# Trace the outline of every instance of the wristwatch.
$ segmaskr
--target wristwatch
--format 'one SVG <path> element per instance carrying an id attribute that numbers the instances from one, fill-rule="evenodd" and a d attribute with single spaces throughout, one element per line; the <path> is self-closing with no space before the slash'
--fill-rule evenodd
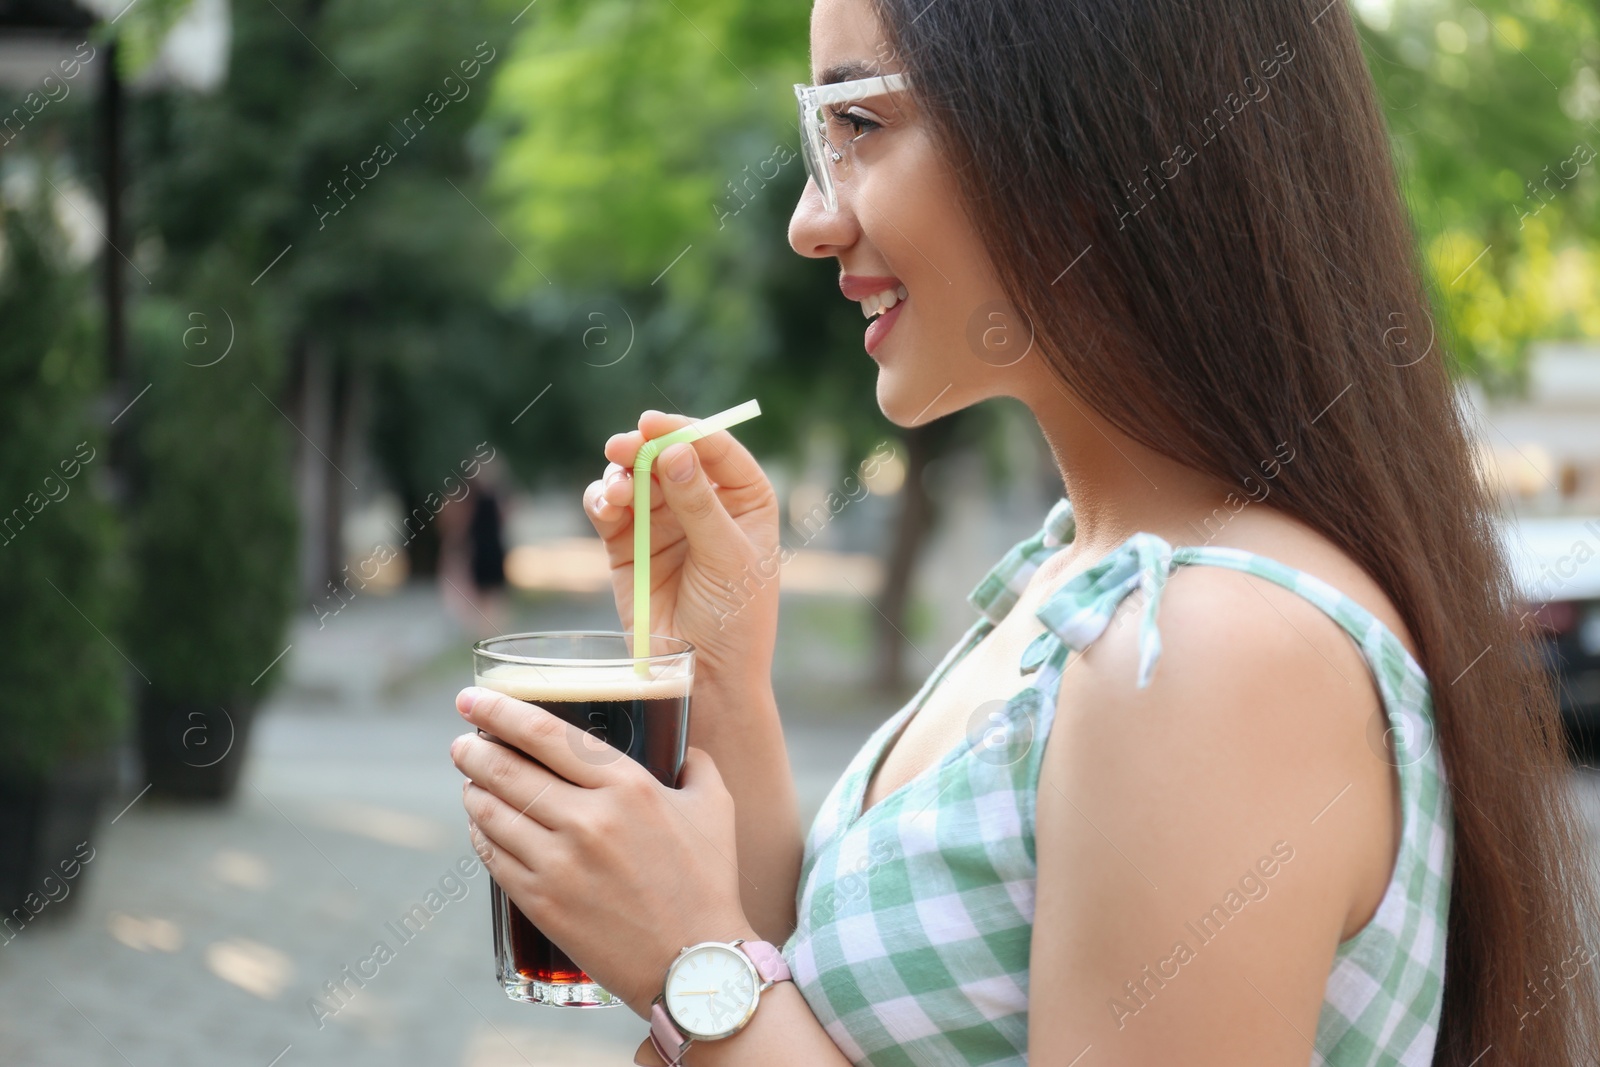
<path id="1" fill-rule="evenodd" d="M 679 1067 L 683 1053 L 694 1042 L 726 1038 L 742 1030 L 756 1011 L 761 993 L 777 982 L 791 979 L 791 973 L 778 948 L 766 941 L 747 941 L 741 938 L 730 942 L 703 942 L 683 948 L 667 969 L 663 990 L 652 1001 L 650 1038 L 658 1054 L 672 1067 Z"/>

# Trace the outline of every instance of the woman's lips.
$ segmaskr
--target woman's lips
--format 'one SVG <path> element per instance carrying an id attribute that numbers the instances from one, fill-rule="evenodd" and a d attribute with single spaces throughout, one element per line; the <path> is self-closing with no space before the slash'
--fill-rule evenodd
<path id="1" fill-rule="evenodd" d="M 865 331 L 864 342 L 868 354 L 874 353 L 893 326 L 908 296 L 898 296 L 906 290 L 900 279 L 892 276 L 869 276 L 844 273 L 840 278 L 840 290 L 847 299 L 858 302 L 867 301 L 881 294 L 891 294 L 897 301 L 892 308 L 877 315 Z"/>
<path id="2" fill-rule="evenodd" d="M 869 355 L 874 355 L 894 325 L 910 298 L 905 298 L 896 303 L 894 307 L 876 317 L 865 330 L 864 339 L 865 348 Z"/>

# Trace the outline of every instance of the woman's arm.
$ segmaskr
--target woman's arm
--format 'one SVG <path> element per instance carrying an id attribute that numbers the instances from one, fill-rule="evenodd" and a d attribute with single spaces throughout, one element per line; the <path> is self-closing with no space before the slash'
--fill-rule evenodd
<path id="1" fill-rule="evenodd" d="M 796 896 L 803 845 L 793 778 L 773 692 L 763 678 L 743 681 L 697 682 L 691 698 L 689 743 L 710 752 L 735 803 L 737 843 L 741 898 L 746 914 L 760 938 L 781 947 L 794 929 Z"/>
<path id="2" fill-rule="evenodd" d="M 757 1012 L 743 1030 L 729 1038 L 692 1044 L 682 1058 L 684 1067 L 850 1067 L 850 1063 L 827 1034 L 792 981 L 783 981 L 762 992 Z M 651 1067 L 666 1067 L 647 1035 L 635 1055 L 635 1063 Z"/>
<path id="3" fill-rule="evenodd" d="M 1180 1063 L 1194 1067 L 1301 1067 L 1314 1060 L 1313 1045 L 1330 968 L 1340 938 L 1371 913 L 1360 906 L 1387 877 L 1394 854 L 1392 767 L 1367 744 L 1367 729 L 1378 699 L 1365 662 L 1337 625 L 1293 593 L 1235 572 L 1197 567 L 1180 571 L 1166 589 L 1160 617 L 1163 653 L 1149 687 L 1136 689 L 1138 627 L 1132 604 L 1064 673 L 1056 721 L 1047 739 L 1037 801 L 1037 898 L 1030 973 L 1030 1050 L 1034 1062 L 1119 1067 Z"/>

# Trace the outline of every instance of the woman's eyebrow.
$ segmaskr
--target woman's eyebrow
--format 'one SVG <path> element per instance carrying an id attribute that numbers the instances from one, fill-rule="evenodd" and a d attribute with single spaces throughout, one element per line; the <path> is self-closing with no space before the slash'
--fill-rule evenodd
<path id="1" fill-rule="evenodd" d="M 815 85 L 823 85 L 877 76 L 884 73 L 872 65 L 858 61 L 848 61 L 828 67 L 821 72 Z"/>

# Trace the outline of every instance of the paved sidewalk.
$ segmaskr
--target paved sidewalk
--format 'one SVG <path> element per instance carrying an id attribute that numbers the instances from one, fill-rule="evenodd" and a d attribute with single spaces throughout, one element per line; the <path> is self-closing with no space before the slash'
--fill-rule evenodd
<path id="1" fill-rule="evenodd" d="M 396 597 L 356 601 L 319 631 L 314 620 L 298 629 L 280 668 L 289 675 L 257 723 L 244 782 L 233 804 L 186 808 L 144 796 L 130 766 L 124 792 L 103 817 L 69 923 L 49 911 L 0 949 L 0 1062 L 24 1067 L 623 1067 L 645 1030 L 627 1009 L 559 1010 L 512 1004 L 500 994 L 492 974 L 486 874 L 453 881 L 455 863 L 472 858 L 447 743 L 462 729 L 450 701 L 471 672 L 467 644 L 426 590 L 410 590 Z M 786 602 L 776 677 L 805 824 L 869 731 L 893 708 L 861 690 L 867 621 L 856 603 L 801 599 Z M 615 628 L 617 619 L 607 599 L 548 600 L 520 610 L 512 625 L 524 628 Z M 369 956 L 382 939 L 395 955 L 321 1027 L 307 1002 L 344 969 Z M 1573 775 L 1591 833 L 1590 854 L 1600 854 L 1600 773 L 1578 769 Z M 426 927 L 402 944 L 389 927 L 433 890 L 445 901 Z"/>
<path id="2" fill-rule="evenodd" d="M 71 921 L 30 926 L 0 950 L 0 1060 L 21 1067 L 224 1067 L 368 1067 L 546 1067 L 628 1065 L 645 1025 L 626 1009 L 560 1010 L 512 1004 L 499 992 L 492 971 L 487 874 L 456 880 L 455 864 L 473 859 L 447 744 L 461 729 L 451 698 L 471 673 L 467 645 L 428 591 L 410 590 L 396 597 L 354 602 L 319 631 L 314 620 L 298 629 L 281 668 L 289 675 L 256 723 L 244 782 L 234 803 L 212 808 L 175 805 L 144 796 L 130 766 L 124 793 L 103 817 Z M 816 692 L 813 709 L 786 704 L 785 715 L 806 821 L 871 728 L 892 708 Z M 518 626 L 616 628 L 615 611 L 606 599 L 553 600 L 519 612 Z M 319 1020 L 307 1002 L 344 969 L 371 955 L 380 939 L 395 953 L 333 1018 Z M 427 926 L 402 944 L 389 928 L 432 890 L 445 900 Z M 797 650 L 796 669 L 831 652 Z M 829 672 L 840 690 L 850 689 L 848 669 Z"/>

